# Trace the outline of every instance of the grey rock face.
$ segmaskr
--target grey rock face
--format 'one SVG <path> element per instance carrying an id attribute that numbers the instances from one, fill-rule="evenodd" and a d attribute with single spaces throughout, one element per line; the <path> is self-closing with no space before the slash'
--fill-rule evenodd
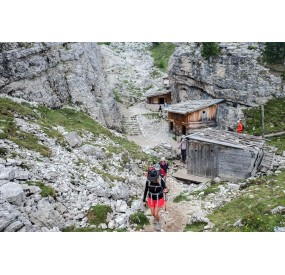
<path id="1" fill-rule="evenodd" d="M 271 74 L 268 69 L 257 63 L 257 59 L 261 56 L 261 51 L 258 44 L 255 44 L 257 50 L 251 50 L 248 48 L 253 43 L 220 43 L 221 52 L 218 57 L 207 60 L 201 56 L 201 46 L 196 43 L 188 43 L 190 44 L 179 47 L 171 58 L 169 75 L 172 84 L 173 94 L 173 98 L 175 102 L 191 99 L 219 98 L 226 99 L 227 106 L 223 104 L 221 109 L 222 115 L 218 115 L 218 119 L 224 118 L 224 121 L 218 121 L 219 125 L 230 126 L 240 115 L 240 108 L 244 107 L 261 105 L 271 98 L 284 96 L 284 89 L 281 78 Z M 234 103 L 238 107 L 233 107 Z"/>
<path id="2" fill-rule="evenodd" d="M 30 101 L 34 101 L 52 108 L 58 108 L 70 101 L 89 113 L 94 118 L 104 125 L 115 128 L 120 128 L 120 117 L 114 97 L 105 79 L 105 74 L 102 65 L 102 57 L 100 49 L 96 43 L 0 43 L 0 93 L 8 94 L 14 97 L 18 97 Z"/>
<path id="3" fill-rule="evenodd" d="M 65 226 L 64 220 L 62 216 L 58 211 L 54 210 L 53 206 L 48 200 L 43 198 L 38 203 L 37 207 L 37 211 L 33 212 L 30 216 L 31 218 L 30 220 L 35 224 L 41 227 L 45 226 L 49 228 L 57 227 L 62 228 Z"/>

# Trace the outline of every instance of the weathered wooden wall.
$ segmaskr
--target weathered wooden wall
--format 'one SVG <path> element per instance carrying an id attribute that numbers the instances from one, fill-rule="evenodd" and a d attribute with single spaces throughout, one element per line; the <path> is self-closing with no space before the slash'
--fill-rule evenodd
<path id="1" fill-rule="evenodd" d="M 250 176 L 254 166 L 257 155 L 252 151 L 247 150 L 249 149 L 241 149 L 224 146 L 205 142 L 193 141 L 188 142 L 188 152 L 187 156 L 188 160 L 188 164 L 187 169 L 188 173 L 199 176 L 213 178 L 218 176 L 222 179 L 244 179 Z"/>
<path id="2" fill-rule="evenodd" d="M 174 128 L 178 135 L 182 132 L 182 126 L 186 126 L 186 134 L 189 134 L 193 132 L 193 130 L 209 127 L 213 127 L 216 126 L 216 115 L 217 105 L 213 105 L 203 109 L 195 111 L 196 112 L 185 114 L 180 114 L 169 111 L 168 114 L 168 119 L 169 123 L 172 122 L 174 126 Z M 205 111 L 204 115 L 203 111 Z"/>

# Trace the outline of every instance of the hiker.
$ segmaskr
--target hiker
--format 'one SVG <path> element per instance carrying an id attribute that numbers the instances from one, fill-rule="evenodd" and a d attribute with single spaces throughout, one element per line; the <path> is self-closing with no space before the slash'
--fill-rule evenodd
<path id="1" fill-rule="evenodd" d="M 159 110 L 157 111 L 162 112 L 162 108 L 160 104 L 159 109 Z"/>
<path id="2" fill-rule="evenodd" d="M 144 206 L 146 206 L 146 198 L 148 194 L 147 203 L 154 218 L 154 223 L 156 230 L 160 231 L 161 229 L 159 211 L 159 209 L 165 205 L 164 194 L 168 192 L 168 190 L 164 181 L 160 175 L 160 174 L 159 170 L 154 169 L 149 171 L 148 176 L 146 183 L 144 192 L 143 199 Z"/>
<path id="3" fill-rule="evenodd" d="M 242 133 L 243 131 L 243 125 L 240 119 L 239 119 L 237 123 L 237 131 L 238 133 Z"/>
<path id="4" fill-rule="evenodd" d="M 185 164 L 186 160 L 186 154 L 187 142 L 185 134 L 184 136 L 183 134 L 180 140 L 180 144 L 178 148 L 181 149 L 181 154 L 182 160 Z"/>
<path id="5" fill-rule="evenodd" d="M 168 162 L 166 162 L 165 157 L 162 157 L 160 162 L 159 163 L 160 167 L 165 173 L 165 175 L 163 179 L 164 179 L 164 180 L 166 184 L 166 180 L 167 172 L 169 168 Z"/>

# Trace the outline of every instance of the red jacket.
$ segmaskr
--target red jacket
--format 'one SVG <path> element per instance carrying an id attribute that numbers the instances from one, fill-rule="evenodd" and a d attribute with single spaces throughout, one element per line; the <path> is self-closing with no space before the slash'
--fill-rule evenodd
<path id="1" fill-rule="evenodd" d="M 238 133 L 242 133 L 243 129 L 243 126 L 241 122 L 238 122 L 237 127 L 237 131 Z"/>

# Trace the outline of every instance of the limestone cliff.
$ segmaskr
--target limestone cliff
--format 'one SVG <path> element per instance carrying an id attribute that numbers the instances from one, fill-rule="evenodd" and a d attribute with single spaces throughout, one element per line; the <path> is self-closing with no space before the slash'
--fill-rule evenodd
<path id="1" fill-rule="evenodd" d="M 102 65 L 102 57 L 99 46 L 94 43 L 0 43 L 0 93 L 4 93 L 12 96 L 23 98 L 29 101 L 34 101 L 52 108 L 59 108 L 65 104 L 71 103 L 86 111 L 103 125 L 112 128 L 120 128 L 120 117 L 113 94 L 109 88 L 105 78 L 106 78 Z"/>
<path id="2" fill-rule="evenodd" d="M 284 97 L 285 93 L 285 87 L 280 77 L 275 76 L 266 68 L 259 64 L 258 59 L 261 54 L 260 44 L 256 43 L 219 43 L 221 51 L 219 56 L 208 60 L 204 59 L 201 55 L 201 43 L 180 43 L 170 62 L 170 66 L 169 73 L 172 85 L 174 103 L 190 99 L 219 98 L 224 98 L 226 103 L 221 105 L 218 116 L 218 122 L 221 129 L 232 125 L 236 119 L 242 115 L 242 108 L 261 105 L 271 98 L 276 97 Z"/>

